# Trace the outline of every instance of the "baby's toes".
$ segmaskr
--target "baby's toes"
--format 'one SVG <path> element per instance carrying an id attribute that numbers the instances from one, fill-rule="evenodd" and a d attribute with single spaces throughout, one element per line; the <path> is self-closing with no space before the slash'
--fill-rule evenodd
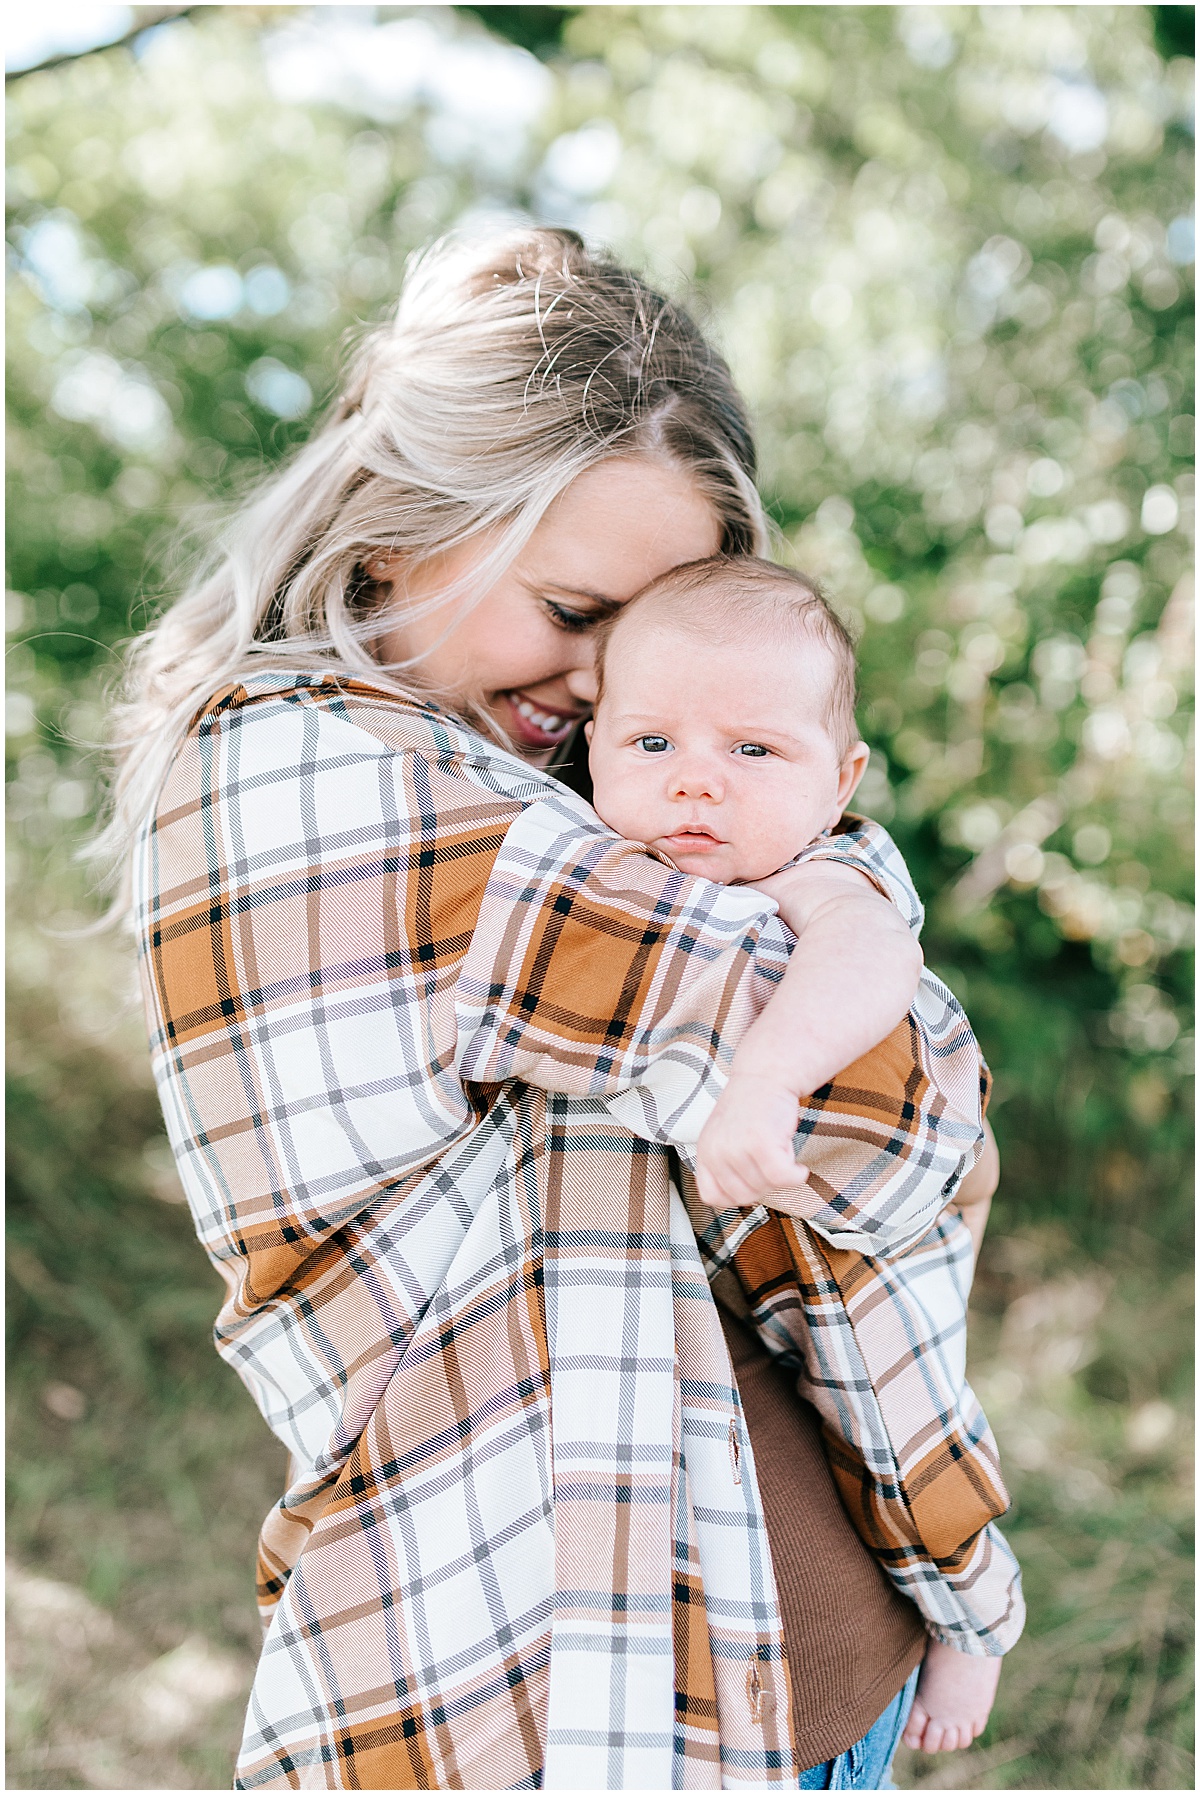
<path id="1" fill-rule="evenodd" d="M 947 1730 L 943 1722 L 930 1718 L 925 1726 L 921 1749 L 928 1754 L 934 1754 L 943 1749 L 943 1741 Z"/>
<path id="2" fill-rule="evenodd" d="M 921 1749 L 928 1720 L 928 1715 L 919 1702 L 914 1702 L 902 1735 L 903 1743 L 911 1750 Z"/>

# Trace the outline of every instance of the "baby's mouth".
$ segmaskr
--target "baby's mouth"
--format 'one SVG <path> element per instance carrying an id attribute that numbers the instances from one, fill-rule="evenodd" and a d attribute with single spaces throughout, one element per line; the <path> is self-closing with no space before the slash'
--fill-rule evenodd
<path id="1" fill-rule="evenodd" d="M 724 847 L 726 843 L 709 831 L 701 829 L 688 829 L 660 838 L 658 845 L 672 857 L 682 853 L 705 853 Z"/>
<path id="2" fill-rule="evenodd" d="M 550 711 L 536 704 L 519 691 L 501 694 L 509 710 L 508 729 L 515 740 L 525 747 L 543 749 L 557 746 L 569 735 L 585 712 L 562 713 Z"/>

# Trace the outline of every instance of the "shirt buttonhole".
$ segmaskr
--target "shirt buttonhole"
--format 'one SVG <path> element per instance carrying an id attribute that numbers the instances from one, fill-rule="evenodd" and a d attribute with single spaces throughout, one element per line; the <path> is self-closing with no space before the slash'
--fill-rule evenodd
<path id="1" fill-rule="evenodd" d="M 746 1680 L 746 1688 L 751 1720 L 756 1724 L 761 1721 L 763 1692 L 762 1682 L 757 1663 L 752 1661 L 748 1670 Z"/>

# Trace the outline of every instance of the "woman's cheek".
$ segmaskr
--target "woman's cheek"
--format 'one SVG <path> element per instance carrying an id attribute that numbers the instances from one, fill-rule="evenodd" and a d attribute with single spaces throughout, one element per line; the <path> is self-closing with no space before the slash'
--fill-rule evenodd
<path id="1" fill-rule="evenodd" d="M 499 606 L 485 601 L 474 615 L 478 624 L 465 643 L 472 669 L 489 691 L 502 692 L 540 685 L 562 671 L 564 658 L 561 635 L 546 618 L 522 605 Z"/>

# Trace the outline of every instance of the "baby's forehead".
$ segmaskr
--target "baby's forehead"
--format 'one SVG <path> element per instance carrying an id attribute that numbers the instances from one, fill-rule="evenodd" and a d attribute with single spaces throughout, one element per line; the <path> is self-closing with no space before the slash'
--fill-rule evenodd
<path id="1" fill-rule="evenodd" d="M 690 622 L 680 615 L 638 617 L 635 613 L 613 630 L 604 659 L 604 698 L 637 687 L 640 694 L 658 692 L 664 701 L 695 678 L 697 667 L 719 672 L 731 698 L 743 689 L 761 700 L 771 699 L 788 708 L 806 710 L 826 697 L 838 663 L 835 651 L 819 629 L 799 617 L 786 630 L 747 629 L 731 616 L 728 627 L 714 627 L 711 618 Z"/>

